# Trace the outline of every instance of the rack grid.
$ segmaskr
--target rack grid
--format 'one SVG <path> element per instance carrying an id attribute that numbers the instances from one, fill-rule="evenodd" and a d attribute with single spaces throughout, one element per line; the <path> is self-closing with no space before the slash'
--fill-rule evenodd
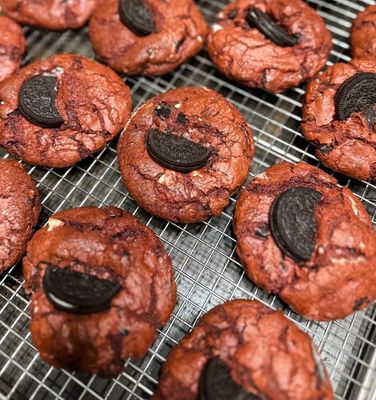
<path id="1" fill-rule="evenodd" d="M 0 397 L 15 400 L 37 400 L 146 399 L 150 397 L 158 381 L 159 370 L 169 352 L 195 325 L 201 315 L 216 305 L 233 298 L 254 298 L 275 309 L 282 309 L 286 315 L 311 336 L 321 352 L 334 386 L 336 399 L 376 400 L 376 304 L 343 320 L 325 323 L 310 321 L 295 314 L 277 299 L 258 288 L 246 277 L 235 253 L 236 242 L 232 229 L 232 217 L 236 196 L 232 198 L 230 204 L 218 218 L 212 218 L 201 224 L 186 225 L 163 221 L 151 216 L 136 205 L 122 184 L 116 156 L 116 139 L 101 152 L 68 169 L 49 169 L 24 165 L 37 183 L 44 204 L 39 226 L 44 225 L 51 214 L 68 208 L 89 205 L 101 206 L 114 205 L 127 210 L 142 220 L 162 240 L 173 260 L 178 290 L 178 301 L 172 316 L 144 358 L 126 362 L 123 374 L 115 379 L 106 379 L 82 373 L 54 369 L 42 361 L 32 343 L 28 327 L 30 319 L 28 311 L 29 300 L 22 287 L 23 281 L 20 263 L 0 277 Z M 203 85 L 218 91 L 241 110 L 253 130 L 256 143 L 256 153 L 249 179 L 274 164 L 283 161 L 303 161 L 320 166 L 330 173 L 314 156 L 314 149 L 306 143 L 300 132 L 302 98 L 304 86 L 276 95 L 271 95 L 259 90 L 250 90 L 226 79 L 215 70 L 204 49 L 199 55 L 170 74 L 162 77 L 126 79 L 132 90 L 135 108 L 153 96 L 173 88 L 190 85 Z M 322 15 L 333 35 L 334 45 L 328 65 L 350 59 L 348 40 L 351 22 L 358 12 L 376 2 L 369 0 L 313 0 L 307 2 Z M 71 52 L 94 57 L 87 35 L 87 29 L 57 33 L 25 28 L 27 39 L 28 53 L 24 63 L 56 53 Z M 341 184 L 350 188 L 362 201 L 376 225 L 376 184 L 349 179 L 339 174 L 334 174 Z M 210 23 L 228 1 L 222 0 L 202 0 L 197 3 Z M 0 157 L 8 157 L 6 153 L 0 150 Z"/>

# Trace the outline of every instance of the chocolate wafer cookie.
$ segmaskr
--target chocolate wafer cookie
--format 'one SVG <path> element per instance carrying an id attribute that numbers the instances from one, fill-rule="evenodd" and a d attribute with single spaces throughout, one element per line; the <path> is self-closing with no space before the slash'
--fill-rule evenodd
<path id="1" fill-rule="evenodd" d="M 114 69 L 127 75 L 161 75 L 172 71 L 197 53 L 202 47 L 208 32 L 208 28 L 204 18 L 193 0 L 171 0 L 167 1 L 153 0 L 109 0 L 101 3 L 97 8 L 90 22 L 89 34 L 95 51 L 100 58 Z"/>
<path id="2" fill-rule="evenodd" d="M 243 300 L 235 300 L 216 307 L 203 316 L 198 324 L 171 352 L 162 368 L 159 385 L 152 400 L 236 400 L 264 400 L 268 399 L 289 400 L 333 400 L 333 392 L 327 373 L 318 353 L 309 336 L 299 329 L 280 312 L 275 312 L 257 301 Z"/>
<path id="3" fill-rule="evenodd" d="M 376 179 L 376 62 L 371 59 L 358 59 L 346 64 L 342 63 L 336 64 L 314 79 L 308 84 L 303 107 L 303 115 L 302 130 L 305 137 L 311 144 L 317 148 L 316 155 L 322 162 L 333 170 L 358 179 Z"/>
<path id="4" fill-rule="evenodd" d="M 351 32 L 350 41 L 353 58 L 370 58 L 374 60 L 376 59 L 376 5 L 368 7 L 357 16 L 352 25 Z"/>
<path id="5" fill-rule="evenodd" d="M 101 209 L 94 207 L 85 207 L 56 213 L 49 220 L 47 226 L 37 232 L 29 244 L 23 263 L 26 292 L 32 291 L 32 298 L 30 307 L 32 340 L 44 360 L 55 367 L 77 370 L 108 376 L 115 376 L 123 370 L 124 362 L 130 357 L 142 357 L 156 338 L 157 329 L 166 323 L 175 305 L 176 291 L 171 260 L 164 248 L 153 232 L 128 213 L 113 207 Z"/>
<path id="6" fill-rule="evenodd" d="M 16 22 L 5 16 L 0 15 L 0 33 L 1 31 L 0 40 L 0 82 L 17 71 L 21 64 L 25 49 L 25 38 L 21 28 Z"/>
<path id="7" fill-rule="evenodd" d="M 41 209 L 39 195 L 33 180 L 17 161 L 8 159 L 0 159 L 0 274 L 8 268 L 19 261 L 25 251 L 27 242 L 29 241 L 39 217 Z"/>
<path id="8" fill-rule="evenodd" d="M 258 87 L 273 93 L 279 92 L 298 85 L 315 75 L 325 65 L 332 47 L 331 36 L 322 19 L 315 10 L 310 7 L 302 0 L 237 0 L 232 2 L 221 11 L 208 37 L 208 53 L 218 69 L 229 78 L 251 87 Z"/>
<path id="9" fill-rule="evenodd" d="M 228 205 L 231 195 L 236 192 L 247 177 L 251 165 L 254 149 L 252 133 L 245 120 L 238 110 L 219 94 L 209 89 L 198 87 L 187 87 L 169 91 L 149 100 L 137 110 L 130 120 L 121 136 L 118 146 L 119 162 L 125 185 L 136 202 L 152 214 L 165 219 L 187 223 L 203 221 L 211 216 L 220 214 L 224 207 Z"/>
<path id="10" fill-rule="evenodd" d="M 77 29 L 82 27 L 88 20 L 100 0 L 71 0 L 67 1 L 55 0 L 40 0 L 36 1 L 24 0 L 0 0 L 0 5 L 5 14 L 22 24 L 34 26 L 40 28 L 54 30 Z"/>
<path id="11" fill-rule="evenodd" d="M 7 151 L 32 164 L 51 167 L 68 167 L 104 148 L 106 144 L 120 132 L 130 115 L 131 107 L 131 97 L 129 89 L 115 72 L 103 65 L 79 55 L 63 54 L 52 56 L 42 61 L 37 61 L 22 69 L 0 85 L 0 143 Z"/>
<path id="12" fill-rule="evenodd" d="M 364 308 L 376 298 L 376 236 L 369 215 L 359 200 L 346 188 L 339 187 L 335 179 L 319 169 L 304 163 L 295 164 L 284 163 L 270 168 L 255 178 L 241 194 L 236 205 L 234 217 L 234 227 L 238 242 L 237 252 L 246 272 L 253 282 L 267 291 L 276 294 L 295 311 L 311 319 L 320 320 L 333 320 L 342 318 Z"/>

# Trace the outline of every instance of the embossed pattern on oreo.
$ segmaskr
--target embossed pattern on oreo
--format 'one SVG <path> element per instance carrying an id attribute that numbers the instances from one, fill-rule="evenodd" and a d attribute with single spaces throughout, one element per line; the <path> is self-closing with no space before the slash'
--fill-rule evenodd
<path id="1" fill-rule="evenodd" d="M 375 109 L 376 97 L 376 74 L 360 72 L 355 74 L 341 84 L 335 96 L 336 116 L 337 120 L 346 120 L 355 112 L 363 112 L 371 128 L 376 120 L 376 113 Z"/>
<path id="2" fill-rule="evenodd" d="M 60 268 L 48 265 L 46 269 L 43 281 L 43 286 L 46 296 L 53 305 L 60 310 L 76 314 L 87 314 L 105 311 L 110 307 L 112 298 L 116 295 L 121 288 L 119 284 L 108 280 L 98 278 L 92 275 L 88 274 Z"/>
<path id="3" fill-rule="evenodd" d="M 282 47 L 286 47 L 293 46 L 297 45 L 299 40 L 297 36 L 290 35 L 285 28 L 279 25 L 267 14 L 257 8 L 253 8 L 247 11 L 246 19 L 250 26 L 254 26 L 256 28 L 267 38 L 272 41 L 277 45 Z"/>
<path id="4" fill-rule="evenodd" d="M 119 0 L 119 15 L 122 22 L 134 33 L 139 36 L 146 36 L 152 33 L 156 33 L 156 29 L 152 13 L 149 7 L 146 5 L 144 0 Z"/>
<path id="5" fill-rule="evenodd" d="M 165 167 L 180 172 L 189 172 L 201 168 L 205 166 L 211 154 L 211 150 L 199 144 L 182 137 L 173 134 L 168 132 L 162 132 L 156 129 L 151 129 L 148 133 L 146 139 L 146 146 L 149 154 L 156 162 Z"/>
<path id="6" fill-rule="evenodd" d="M 224 363 L 220 361 L 218 357 L 213 357 L 206 364 L 201 374 L 199 384 L 199 400 L 261 400 L 260 397 L 245 391 L 242 386 L 232 380 L 229 368 Z"/>
<path id="7" fill-rule="evenodd" d="M 287 190 L 274 200 L 270 212 L 270 225 L 272 234 L 276 243 L 283 253 L 298 261 L 307 261 L 311 258 L 315 245 L 317 225 L 314 210 L 317 204 L 322 199 L 322 194 L 314 189 L 305 187 L 298 187 Z"/>
<path id="8" fill-rule="evenodd" d="M 29 79 L 24 82 L 20 90 L 18 102 L 20 112 L 27 120 L 36 125 L 47 128 L 59 128 L 64 122 L 64 120 L 60 114 L 56 107 L 57 83 L 56 77 L 48 75 L 40 74 Z"/>

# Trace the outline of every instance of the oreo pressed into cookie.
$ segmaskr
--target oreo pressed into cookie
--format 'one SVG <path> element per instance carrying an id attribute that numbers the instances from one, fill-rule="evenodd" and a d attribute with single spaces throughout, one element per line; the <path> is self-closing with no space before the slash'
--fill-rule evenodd
<path id="1" fill-rule="evenodd" d="M 180 137 L 168 132 L 162 132 L 156 129 L 152 129 L 147 133 L 146 145 L 149 155 L 158 163 L 163 166 L 170 169 L 181 172 L 190 172 L 205 166 L 211 154 L 211 150 L 197 143 L 191 141 L 183 137 Z"/>
<path id="2" fill-rule="evenodd" d="M 156 33 L 156 29 L 152 13 L 150 9 L 147 5 L 144 0 L 119 0 L 119 15 L 122 22 L 125 25 L 134 33 L 139 36 L 146 36 L 152 33 Z"/>
<path id="3" fill-rule="evenodd" d="M 374 107 L 376 103 L 376 74 L 363 72 L 360 72 L 355 74 L 348 79 L 344 81 L 337 91 L 335 96 L 336 116 L 337 120 L 345 120 L 350 117 L 351 114 L 355 112 L 363 112 L 371 128 L 376 120 L 376 111 Z"/>
<path id="4" fill-rule="evenodd" d="M 43 285 L 45 293 L 50 302 L 57 308 L 64 311 L 77 314 L 86 314 L 100 312 L 110 308 L 112 298 L 117 294 L 120 289 L 120 284 L 107 280 L 98 278 L 92 275 L 88 274 L 60 268 L 49 265 L 46 270 L 43 281 Z"/>
<path id="5" fill-rule="evenodd" d="M 270 226 L 272 234 L 276 243 L 283 253 L 298 261 L 307 261 L 311 258 L 315 245 L 315 241 L 317 224 L 314 212 L 315 207 L 322 197 L 321 193 L 311 188 L 301 187 L 296 187 L 283 192 L 273 203 L 270 212 Z"/>
<path id="6" fill-rule="evenodd" d="M 246 17 L 248 24 L 255 27 L 266 37 L 273 42 L 279 46 L 283 47 L 296 46 L 299 40 L 297 36 L 290 35 L 285 28 L 279 25 L 273 20 L 271 16 L 256 8 L 253 8 L 248 10 Z"/>
<path id="7" fill-rule="evenodd" d="M 240 385 L 232 380 L 229 368 L 217 357 L 212 357 L 207 363 L 204 368 L 200 377 L 199 386 L 199 400 L 229 400 L 227 399 L 236 400 L 261 400 L 261 398 L 245 391 Z"/>
<path id="8" fill-rule="evenodd" d="M 56 107 L 57 83 L 56 77 L 49 75 L 41 74 L 25 80 L 20 90 L 18 102 L 19 109 L 22 115 L 33 124 L 46 128 L 59 128 L 64 122 L 64 120 L 60 114 Z"/>

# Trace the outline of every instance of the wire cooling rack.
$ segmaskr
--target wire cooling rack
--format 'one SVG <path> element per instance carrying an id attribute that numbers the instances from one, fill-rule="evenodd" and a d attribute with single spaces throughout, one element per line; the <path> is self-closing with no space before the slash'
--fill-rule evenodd
<path id="1" fill-rule="evenodd" d="M 137 206 L 122 184 L 116 157 L 116 140 L 99 153 L 68 169 L 49 169 L 25 166 L 38 184 L 43 204 L 43 210 L 40 225 L 44 225 L 51 214 L 64 209 L 86 205 L 114 205 L 130 211 L 154 231 L 164 243 L 173 260 L 178 290 L 178 303 L 168 323 L 143 359 L 127 361 L 122 375 L 115 379 L 106 379 L 86 374 L 54 369 L 42 361 L 32 343 L 29 328 L 28 300 L 22 287 L 23 280 L 20 263 L 0 277 L 0 397 L 16 400 L 66 399 L 71 400 L 111 399 L 148 399 L 158 381 L 158 372 L 168 353 L 197 322 L 200 316 L 216 305 L 233 298 L 256 298 L 271 307 L 283 309 L 286 315 L 310 335 L 318 347 L 325 362 L 335 389 L 336 399 L 375 400 L 376 395 L 376 308 L 374 304 L 344 320 L 325 323 L 309 321 L 296 315 L 273 296 L 266 294 L 247 279 L 235 253 L 236 242 L 232 228 L 232 217 L 236 196 L 219 218 L 213 218 L 201 224 L 186 225 L 168 222 L 152 217 Z M 319 165 L 312 148 L 305 141 L 300 134 L 302 87 L 274 96 L 258 90 L 250 90 L 225 79 L 215 69 L 204 51 L 170 75 L 157 78 L 128 79 L 128 83 L 132 88 L 134 108 L 153 96 L 173 88 L 188 85 L 204 85 L 218 91 L 239 108 L 253 129 L 256 142 L 256 155 L 249 179 L 266 168 L 282 160 L 296 162 L 302 160 L 314 165 Z M 325 20 L 334 37 L 334 47 L 328 64 L 349 60 L 349 30 L 353 17 L 366 6 L 375 3 L 369 0 L 313 0 L 308 3 L 318 10 Z M 94 57 L 87 35 L 87 29 L 77 32 L 52 33 L 26 28 L 28 51 L 25 63 L 54 53 L 77 52 L 90 57 Z M 352 180 L 336 174 L 341 184 L 349 187 L 359 196 L 376 224 L 376 188 L 374 184 Z M 197 2 L 210 23 L 214 18 L 226 1 L 202 0 Z M 6 153 L 0 151 L 0 156 L 6 157 Z"/>

